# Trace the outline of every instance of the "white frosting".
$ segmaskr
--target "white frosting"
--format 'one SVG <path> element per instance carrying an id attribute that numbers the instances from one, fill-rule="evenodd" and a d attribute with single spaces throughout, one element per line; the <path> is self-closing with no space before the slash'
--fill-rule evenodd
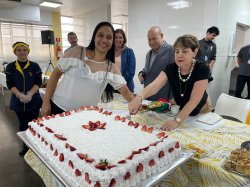
<path id="1" fill-rule="evenodd" d="M 157 137 L 158 131 L 154 131 L 151 133 L 141 131 L 141 126 L 135 128 L 128 125 L 128 119 L 124 122 L 116 121 L 114 115 L 105 115 L 94 110 L 83 110 L 85 111 L 73 112 L 68 116 L 62 117 L 58 115 L 54 118 L 47 120 L 44 117 L 42 123 L 44 127 L 39 126 L 37 122 L 30 122 L 29 125 L 36 133 L 34 134 L 29 128 L 26 132 L 28 139 L 34 143 L 41 152 L 48 158 L 55 168 L 67 178 L 74 186 L 93 186 L 98 180 L 102 187 L 109 186 L 111 180 L 115 178 L 116 186 L 136 186 L 140 181 L 173 161 L 177 157 L 180 155 L 181 149 L 175 147 L 177 140 L 171 137 L 164 138 L 162 142 L 158 143 L 157 146 L 151 146 L 149 145 L 162 139 Z M 87 125 L 90 121 L 94 122 L 99 121 L 102 123 L 106 123 L 105 129 L 98 129 L 94 131 L 90 131 L 82 127 L 82 125 Z M 107 159 L 109 165 L 115 165 L 117 166 L 104 171 L 95 168 L 95 165 L 99 163 L 101 159 Z M 88 163 L 78 157 L 77 153 L 87 154 L 87 156 L 96 160 L 92 163 Z M 126 159 L 132 152 L 149 146 L 149 149 L 133 156 L 131 160 Z M 65 148 L 66 142 L 77 149 L 77 150 L 73 152 Z M 90 185 L 85 181 L 84 176 L 86 172 L 88 173 L 91 181 L 92 181 Z M 64 141 L 60 140 L 53 135 L 56 134 L 61 134 L 68 140 Z M 143 166 L 143 172 L 137 172 L 137 167 L 140 162 Z M 82 175 L 81 177 L 75 177 L 75 169 L 79 169 Z M 59 156 L 62 152 L 64 156 L 64 162 L 59 161 Z M 128 180 L 124 180 L 124 177 L 128 171 L 131 176 Z M 149 161 L 154 159 L 155 163 L 154 167 L 149 166 Z M 159 151 L 164 151 L 165 157 L 159 158 Z M 74 166 L 74 169 L 70 168 L 67 163 L 71 160 Z M 45 127 L 52 129 L 55 133 L 49 133 Z M 117 163 L 122 160 L 126 160 L 126 164 L 119 164 Z M 58 153 L 58 156 L 53 156 L 56 149 Z M 175 148 L 170 154 L 169 152 L 169 148 Z M 53 152 L 50 148 L 51 143 L 53 147 Z M 48 145 L 44 144 L 46 140 Z M 42 142 L 42 136 L 44 141 Z"/>

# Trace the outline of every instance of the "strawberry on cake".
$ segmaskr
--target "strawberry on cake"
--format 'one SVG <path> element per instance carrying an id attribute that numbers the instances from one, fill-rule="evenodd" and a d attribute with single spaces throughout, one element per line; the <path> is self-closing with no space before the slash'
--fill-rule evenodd
<path id="1" fill-rule="evenodd" d="M 108 187 L 121 186 L 135 186 L 147 177 L 156 172 L 161 168 L 171 163 L 174 159 L 180 155 L 181 151 L 180 145 L 177 139 L 168 136 L 163 132 L 158 131 L 153 128 L 138 124 L 128 120 L 123 117 L 113 115 L 111 112 L 105 111 L 102 108 L 96 107 L 82 107 L 73 111 L 67 111 L 64 113 L 40 118 L 29 123 L 29 129 L 26 131 L 27 137 L 50 162 L 57 171 L 74 186 Z"/>

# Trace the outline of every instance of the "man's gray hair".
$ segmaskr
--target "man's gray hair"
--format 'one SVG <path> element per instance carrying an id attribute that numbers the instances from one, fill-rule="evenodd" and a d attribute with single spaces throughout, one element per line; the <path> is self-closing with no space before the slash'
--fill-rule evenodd
<path id="1" fill-rule="evenodd" d="M 158 26 L 153 26 L 148 30 L 151 31 L 155 31 L 159 33 L 160 35 L 162 33 L 161 28 Z"/>

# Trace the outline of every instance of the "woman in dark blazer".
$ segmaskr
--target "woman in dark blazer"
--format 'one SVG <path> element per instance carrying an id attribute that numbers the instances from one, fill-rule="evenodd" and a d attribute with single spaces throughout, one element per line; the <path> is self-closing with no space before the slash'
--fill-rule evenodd
<path id="1" fill-rule="evenodd" d="M 127 47 L 125 45 L 127 41 L 125 33 L 122 29 L 116 29 L 115 32 L 115 63 L 119 68 L 122 74 L 122 75 L 125 79 L 128 87 L 131 92 L 134 92 L 134 83 L 133 78 L 135 74 L 136 65 L 136 61 L 134 53 L 132 49 Z"/>

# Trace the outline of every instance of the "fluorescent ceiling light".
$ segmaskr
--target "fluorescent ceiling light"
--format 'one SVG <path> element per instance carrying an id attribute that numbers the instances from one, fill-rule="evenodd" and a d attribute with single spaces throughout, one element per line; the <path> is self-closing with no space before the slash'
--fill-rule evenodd
<path id="1" fill-rule="evenodd" d="M 175 1 L 167 3 L 167 5 L 172 7 L 174 9 L 181 9 L 190 7 L 192 4 L 193 3 L 183 0 L 178 0 L 180 1 Z"/>
<path id="2" fill-rule="evenodd" d="M 118 29 L 122 29 L 123 27 L 123 25 L 121 24 L 116 23 L 112 23 L 113 26 L 115 30 Z"/>
<path id="3" fill-rule="evenodd" d="M 40 3 L 40 6 L 51 7 L 52 8 L 56 8 L 63 5 L 61 4 L 63 3 L 57 2 L 43 1 Z"/>
<path id="4" fill-rule="evenodd" d="M 173 26 L 168 26 L 169 29 L 178 29 L 180 27 L 176 25 L 171 25 Z"/>

